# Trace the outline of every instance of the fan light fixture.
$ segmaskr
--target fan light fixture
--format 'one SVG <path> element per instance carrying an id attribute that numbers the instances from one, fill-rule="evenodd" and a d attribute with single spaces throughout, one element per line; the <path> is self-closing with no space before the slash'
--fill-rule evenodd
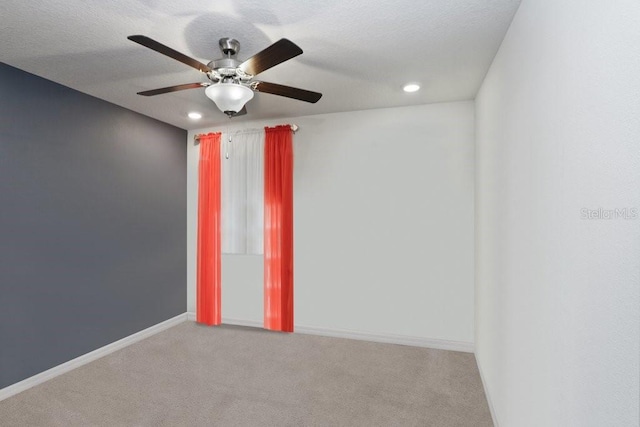
<path id="1" fill-rule="evenodd" d="M 253 98 L 254 92 L 249 87 L 236 83 L 219 83 L 208 86 L 205 90 L 205 95 L 214 102 L 221 111 L 228 114 L 228 112 L 237 113 L 242 109 L 247 102 Z"/>

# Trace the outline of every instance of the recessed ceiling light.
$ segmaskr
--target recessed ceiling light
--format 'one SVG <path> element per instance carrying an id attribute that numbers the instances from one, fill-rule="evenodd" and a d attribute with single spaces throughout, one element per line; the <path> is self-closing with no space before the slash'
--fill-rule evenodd
<path id="1" fill-rule="evenodd" d="M 407 92 L 415 92 L 419 90 L 420 88 L 420 86 L 418 84 L 414 83 L 409 83 L 411 84 L 406 84 L 403 88 L 404 91 Z"/>
<path id="2" fill-rule="evenodd" d="M 201 114 L 197 112 L 190 112 L 189 114 L 188 112 L 188 117 L 193 120 L 197 120 L 202 118 L 202 114 Z"/>

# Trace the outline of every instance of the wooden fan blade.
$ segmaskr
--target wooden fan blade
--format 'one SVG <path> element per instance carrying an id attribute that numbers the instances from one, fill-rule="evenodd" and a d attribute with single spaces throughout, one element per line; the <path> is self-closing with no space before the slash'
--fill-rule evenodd
<path id="1" fill-rule="evenodd" d="M 252 87 L 256 92 L 268 93 L 313 103 L 315 103 L 322 97 L 321 93 L 306 90 L 288 86 L 282 85 L 261 81 L 252 81 Z"/>
<path id="2" fill-rule="evenodd" d="M 239 67 L 244 72 L 252 75 L 256 75 L 272 67 L 295 57 L 303 53 L 302 49 L 288 39 L 281 39 L 265 49 L 243 62 Z"/>
<path id="3" fill-rule="evenodd" d="M 151 96 L 173 92 L 189 89 L 200 88 L 204 87 L 209 86 L 209 83 L 191 83 L 189 84 L 185 84 L 156 89 L 139 92 L 138 91 L 138 95 L 147 96 Z"/>
<path id="4" fill-rule="evenodd" d="M 206 65 L 169 47 L 162 44 L 148 37 L 141 35 L 133 35 L 126 38 L 148 48 L 160 53 L 185 64 L 205 73 L 213 71 Z"/>

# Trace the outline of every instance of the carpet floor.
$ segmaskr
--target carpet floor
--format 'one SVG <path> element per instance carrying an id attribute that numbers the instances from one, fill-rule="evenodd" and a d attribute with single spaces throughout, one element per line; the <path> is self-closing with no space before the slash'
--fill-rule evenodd
<path id="1" fill-rule="evenodd" d="M 207 327 L 190 322 L 185 322 L 160 333 L 0 402 L 0 426 L 351 426 L 492 426 L 491 417 L 473 354 L 299 334 L 282 334 L 257 329 L 231 326 Z"/>

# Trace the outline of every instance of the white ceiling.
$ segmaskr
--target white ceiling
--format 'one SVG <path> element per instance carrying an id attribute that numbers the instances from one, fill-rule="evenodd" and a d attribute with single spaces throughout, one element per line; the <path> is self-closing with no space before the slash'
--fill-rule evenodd
<path id="1" fill-rule="evenodd" d="M 28 0 L 1 0 L 0 5 L 0 56 L 2 62 L 171 124 L 187 129 L 223 124 L 229 121 L 204 94 L 203 88 L 150 97 L 136 96 L 138 91 L 207 80 L 205 76 L 185 65 L 127 40 L 128 35 L 143 34 L 206 63 L 221 56 L 217 39 L 231 36 L 242 42 L 238 59 L 243 60 L 285 36 L 303 48 L 304 54 L 260 74 L 258 79 L 320 92 L 325 96 L 315 105 L 267 94 L 258 94 L 247 104 L 248 114 L 233 121 L 265 119 L 448 101 L 473 99 L 519 4 L 520 0 L 242 0 L 223 0 L 206 2 L 199 0 L 68 0 L 62 1 Z M 408 94 L 401 91 L 404 83 L 416 81 L 423 87 L 418 93 Z M 200 111 L 204 117 L 197 123 L 185 116 L 191 111 Z"/>

